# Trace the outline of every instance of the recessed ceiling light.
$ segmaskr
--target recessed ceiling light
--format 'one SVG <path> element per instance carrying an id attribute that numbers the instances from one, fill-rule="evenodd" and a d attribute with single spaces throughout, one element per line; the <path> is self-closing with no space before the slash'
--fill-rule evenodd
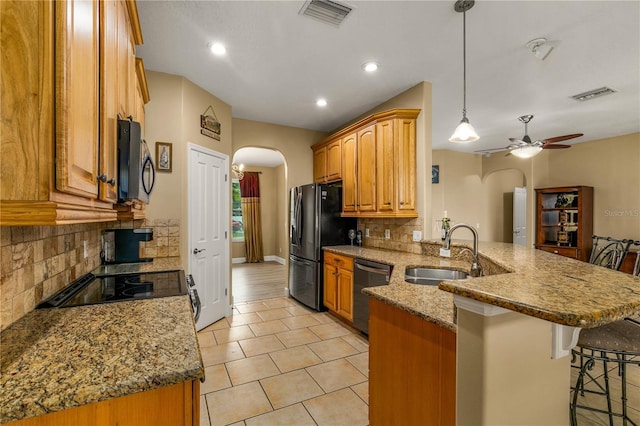
<path id="1" fill-rule="evenodd" d="M 327 106 L 327 102 L 326 99 L 322 98 L 321 98 L 316 101 L 316 105 L 320 107 L 324 107 Z"/>
<path id="2" fill-rule="evenodd" d="M 217 43 L 210 43 L 208 46 L 212 53 L 219 56 L 225 54 L 226 52 L 226 48 L 220 43 L 215 42 Z"/>
<path id="3" fill-rule="evenodd" d="M 379 64 L 375 62 L 367 62 L 362 65 L 362 69 L 367 72 L 372 73 L 370 72 L 374 72 L 379 68 Z"/>

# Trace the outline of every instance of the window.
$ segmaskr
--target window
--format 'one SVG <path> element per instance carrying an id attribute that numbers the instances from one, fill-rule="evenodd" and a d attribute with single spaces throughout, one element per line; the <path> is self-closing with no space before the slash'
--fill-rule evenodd
<path id="1" fill-rule="evenodd" d="M 241 200 L 240 184 L 238 179 L 232 179 L 232 242 L 244 242 L 244 233 L 242 213 Z"/>

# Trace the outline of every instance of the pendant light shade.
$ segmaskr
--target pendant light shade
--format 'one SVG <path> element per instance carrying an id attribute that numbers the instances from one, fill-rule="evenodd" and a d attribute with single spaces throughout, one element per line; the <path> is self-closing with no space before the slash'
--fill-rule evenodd
<path id="1" fill-rule="evenodd" d="M 475 131 L 473 127 L 465 116 L 457 127 L 452 135 L 449 139 L 450 142 L 461 143 L 473 142 L 479 139 L 479 137 Z"/>
<path id="2" fill-rule="evenodd" d="M 470 123 L 466 115 L 466 11 L 473 7 L 475 0 L 457 0 L 454 6 L 455 11 L 463 13 L 463 110 L 462 119 L 452 135 L 449 139 L 450 142 L 461 143 L 473 142 L 479 139 L 479 137 Z"/>

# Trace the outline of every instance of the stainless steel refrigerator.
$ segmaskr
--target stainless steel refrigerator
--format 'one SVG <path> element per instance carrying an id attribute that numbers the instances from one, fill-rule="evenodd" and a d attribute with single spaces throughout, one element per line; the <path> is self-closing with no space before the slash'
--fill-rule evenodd
<path id="1" fill-rule="evenodd" d="M 357 222 L 355 218 L 341 218 L 342 200 L 342 190 L 340 186 L 325 184 L 310 184 L 290 189 L 290 247 L 289 270 L 289 287 L 290 295 L 302 303 L 318 311 L 323 309 L 322 299 L 323 291 L 323 246 L 349 244 L 348 229 L 356 229 Z"/>

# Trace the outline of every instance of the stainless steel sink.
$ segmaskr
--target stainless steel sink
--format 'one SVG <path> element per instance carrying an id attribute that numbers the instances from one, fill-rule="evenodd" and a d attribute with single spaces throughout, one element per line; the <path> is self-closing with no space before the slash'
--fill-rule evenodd
<path id="1" fill-rule="evenodd" d="M 465 279 L 468 275 L 466 272 L 454 270 L 432 268 L 412 267 L 405 269 L 405 281 L 412 284 L 429 285 L 437 285 L 443 281 Z"/>

